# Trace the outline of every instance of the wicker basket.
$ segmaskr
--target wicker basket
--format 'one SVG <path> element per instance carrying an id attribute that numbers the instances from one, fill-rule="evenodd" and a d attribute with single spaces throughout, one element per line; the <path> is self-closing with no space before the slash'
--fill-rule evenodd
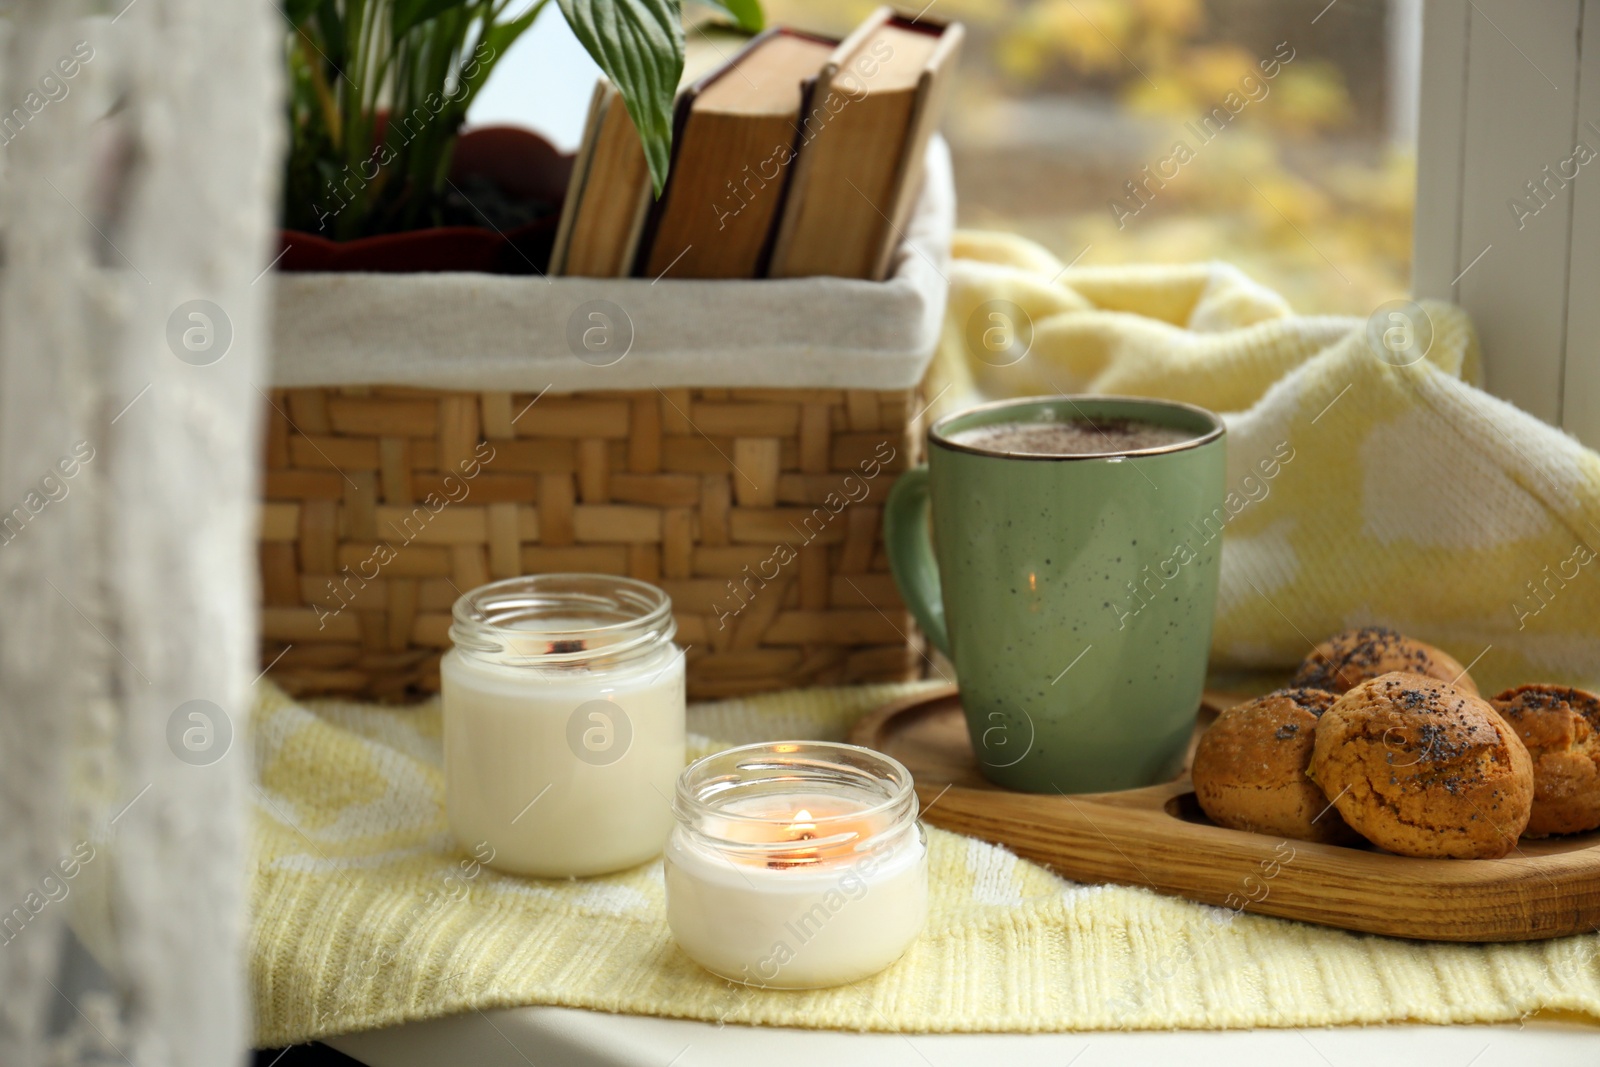
<path id="1" fill-rule="evenodd" d="M 289 691 L 399 699 L 436 689 L 452 606 L 457 596 L 491 579 L 551 571 L 616 573 L 658 582 L 674 600 L 692 696 L 711 697 L 786 687 L 914 677 L 923 663 L 921 639 L 897 596 L 880 541 L 881 505 L 896 474 L 920 460 L 922 407 L 919 388 L 942 329 L 955 201 L 948 150 L 938 137 L 930 144 L 922 190 L 888 281 L 829 278 L 721 281 L 517 277 L 479 274 L 287 273 L 276 279 L 273 371 L 261 546 L 263 663 Z M 606 307 L 623 355 L 592 363 L 575 343 L 598 305 Z"/>
<path id="2" fill-rule="evenodd" d="M 260 557 L 264 604 L 262 662 L 288 690 L 396 699 L 436 690 L 452 605 L 459 594 L 492 579 L 550 570 L 625 574 L 660 584 L 673 599 L 693 697 L 714 697 L 782 687 L 915 677 L 923 661 L 921 643 L 894 587 L 881 542 L 881 504 L 897 472 L 919 461 L 922 442 L 917 391 L 677 388 L 634 392 L 547 394 L 341 387 L 276 390 L 271 397 Z"/>

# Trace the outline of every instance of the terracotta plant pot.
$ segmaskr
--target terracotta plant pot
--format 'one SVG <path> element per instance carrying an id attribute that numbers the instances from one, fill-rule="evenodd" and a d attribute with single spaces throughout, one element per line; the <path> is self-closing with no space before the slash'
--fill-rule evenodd
<path id="1" fill-rule="evenodd" d="M 560 208 L 572 166 L 572 156 L 563 154 L 538 134 L 520 128 L 499 126 L 468 130 L 459 137 L 453 154 L 450 180 L 458 187 L 474 179 L 488 179 L 508 198 L 554 205 L 551 212 L 535 221 L 501 231 L 485 226 L 444 226 L 337 242 L 314 233 L 286 230 L 281 234 L 283 255 L 276 265 L 281 271 L 411 273 L 448 271 L 511 274 L 543 273 L 548 262 Z"/>

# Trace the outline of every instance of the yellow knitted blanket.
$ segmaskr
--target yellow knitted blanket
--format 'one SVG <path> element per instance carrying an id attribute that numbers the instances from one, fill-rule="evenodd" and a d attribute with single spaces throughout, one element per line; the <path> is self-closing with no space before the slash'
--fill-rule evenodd
<path id="1" fill-rule="evenodd" d="M 1476 338 L 1465 313 L 1447 304 L 1375 309 L 1372 319 L 1294 316 L 1281 298 L 1223 263 L 1160 267 L 1066 267 L 1033 243 L 1003 233 L 957 233 L 945 330 L 929 393 L 947 410 L 974 398 L 1090 392 L 1147 395 L 1191 402 L 1227 414 L 1229 492 L 1213 662 L 1256 670 L 1292 667 L 1321 638 L 1346 627 L 1382 623 L 1442 647 L 1467 665 L 1485 693 L 1530 680 L 1596 686 L 1600 672 L 1600 457 L 1554 428 L 1479 390 Z M 1411 331 L 1411 351 L 1386 347 L 1391 330 Z"/>
<path id="2" fill-rule="evenodd" d="M 250 946 L 258 1046 L 267 1047 L 460 1012 L 529 1004 L 550 1004 L 738 1023 L 892 1031 L 1024 1031 L 1124 1028 L 1307 1026 L 1347 1023 L 1500 1021 L 1547 1009 L 1600 1016 L 1600 935 L 1517 945 L 1446 945 L 1363 936 L 1199 905 L 1138 889 L 1073 884 L 989 844 L 929 828 L 932 905 L 925 933 L 900 962 L 874 978 L 841 989 L 807 992 L 760 991 L 727 983 L 698 968 L 676 949 L 665 923 L 660 860 L 608 877 L 575 882 L 499 876 L 454 844 L 444 820 L 438 704 L 402 709 L 337 702 L 297 703 L 265 686 L 254 715 L 254 751 L 257 773 Z M 777 736 L 839 738 L 858 715 L 921 684 L 788 692 L 691 708 L 697 755 L 709 749 L 706 732 L 736 743 Z"/>
<path id="3" fill-rule="evenodd" d="M 990 845 L 930 829 L 932 911 L 924 937 L 887 973 L 846 988 L 805 993 L 749 990 L 709 976 L 676 950 L 664 922 L 660 863 L 581 883 L 502 877 L 453 843 L 442 813 L 439 709 L 296 703 L 267 687 L 252 725 L 258 774 L 250 952 L 259 1044 L 269 1046 L 469 1010 L 538 1003 L 745 1023 L 906 1031 L 1292 1026 L 1399 1021 L 1499 1021 L 1547 1009 L 1600 1015 L 1600 936 L 1488 947 L 1415 943 L 1363 936 L 1201 906 L 1135 889 L 1073 885 Z M 1486 690 L 1531 679 L 1594 684 L 1600 665 L 1594 546 L 1600 545 L 1600 456 L 1474 388 L 1477 355 L 1470 325 L 1456 308 L 1427 305 L 1431 342 L 1423 359 L 1380 358 L 1359 319 L 1295 317 L 1277 296 L 1224 266 L 1069 269 L 1020 239 L 965 233 L 957 238 L 949 314 L 930 397 L 1105 391 L 1181 398 L 1229 413 L 1229 500 L 1214 658 L 1224 666 L 1287 668 L 1318 638 L 1355 623 L 1383 622 L 1440 645 L 1466 663 Z M 729 743 L 786 737 L 839 738 L 853 718 L 909 686 L 785 693 L 691 709 L 691 730 Z M 983 346 L 996 307 L 1025 325 L 1028 345 Z"/>

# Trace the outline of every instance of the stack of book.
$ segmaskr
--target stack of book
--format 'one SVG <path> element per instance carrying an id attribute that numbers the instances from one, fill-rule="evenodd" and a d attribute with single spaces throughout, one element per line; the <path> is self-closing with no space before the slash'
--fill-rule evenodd
<path id="1" fill-rule="evenodd" d="M 675 109 L 671 169 L 660 199 L 652 198 L 648 169 L 634 127 L 615 88 L 604 80 L 596 87 L 555 239 L 550 273 L 569 276 L 730 279 L 830 276 L 879 280 L 885 277 L 920 185 L 925 147 L 940 118 L 962 36 L 962 26 L 902 16 L 882 7 L 841 42 L 781 27 L 748 39 L 731 30 L 703 27 L 689 29 L 684 69 Z"/>

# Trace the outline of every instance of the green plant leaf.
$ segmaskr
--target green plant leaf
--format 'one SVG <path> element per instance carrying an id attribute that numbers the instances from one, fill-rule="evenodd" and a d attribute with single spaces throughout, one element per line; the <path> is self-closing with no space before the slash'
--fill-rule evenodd
<path id="1" fill-rule="evenodd" d="M 308 19 L 317 7 L 318 0 L 287 0 L 280 9 L 290 27 L 299 27 Z"/>
<path id="2" fill-rule="evenodd" d="M 452 8 L 464 6 L 469 0 L 395 0 L 391 25 L 391 33 L 397 39 L 419 24 L 435 17 Z"/>
<path id="3" fill-rule="evenodd" d="M 684 41 L 679 0 L 557 0 L 564 16 L 580 41 L 617 88 L 640 135 L 656 196 L 662 192 L 670 162 L 674 100 L 684 60 Z"/>
<path id="4" fill-rule="evenodd" d="M 345 50 L 345 22 L 339 5 L 330 0 L 317 0 L 314 21 L 308 18 L 300 30 L 301 35 L 325 61 L 342 74 L 347 58 Z"/>
<path id="5" fill-rule="evenodd" d="M 751 33 L 759 32 L 765 28 L 764 13 L 759 0 L 697 0 L 705 6 L 713 8 L 729 16 L 741 30 Z"/>

